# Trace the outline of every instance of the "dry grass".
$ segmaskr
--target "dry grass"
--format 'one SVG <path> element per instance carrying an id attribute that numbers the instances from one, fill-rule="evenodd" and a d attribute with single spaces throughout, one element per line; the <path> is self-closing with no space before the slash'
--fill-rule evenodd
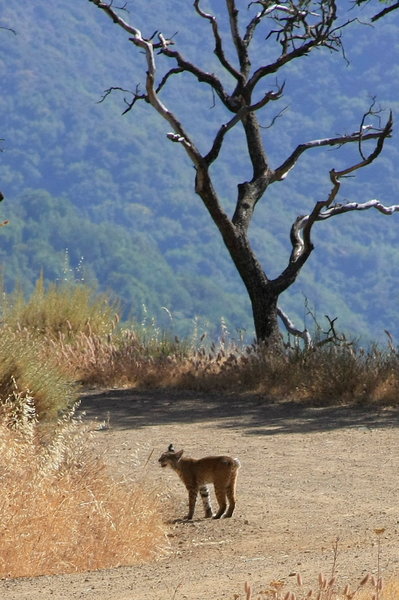
<path id="1" fill-rule="evenodd" d="M 304 584 L 300 575 L 298 573 L 296 585 L 289 591 L 283 582 L 279 581 L 272 581 L 265 589 L 255 592 L 252 586 L 247 582 L 244 587 L 244 595 L 234 594 L 234 600 L 239 600 L 242 598 L 246 600 L 396 600 L 399 596 L 399 581 L 392 581 L 385 583 L 381 579 L 377 579 L 375 576 L 367 575 L 353 585 L 347 584 L 340 586 L 335 576 L 328 578 L 321 573 L 313 586 L 308 586 Z"/>
<path id="2" fill-rule="evenodd" d="M 3 343 L 0 342 L 0 399 L 8 394 L 12 376 L 21 388 L 31 390 L 40 416 L 56 416 L 73 402 L 73 396 L 65 402 L 67 388 L 71 389 L 71 381 L 93 386 L 173 387 L 224 392 L 249 392 L 262 394 L 277 400 L 281 398 L 316 404 L 341 403 L 377 403 L 383 405 L 397 404 L 399 396 L 399 353 L 390 337 L 387 349 L 372 347 L 365 350 L 334 333 L 328 344 L 324 338 L 318 347 L 303 350 L 297 347 L 287 347 L 284 352 L 274 353 L 261 346 L 243 346 L 232 342 L 224 328 L 224 337 L 209 346 L 195 336 L 190 340 L 181 341 L 160 331 L 153 322 L 122 329 L 114 306 L 105 297 L 98 297 L 84 284 L 65 283 L 45 288 L 40 279 L 34 293 L 26 302 L 18 293 L 3 299 Z M 46 380 L 54 381 L 59 377 L 59 394 L 55 385 L 45 385 Z M 6 356 L 10 338 L 16 348 Z M 14 356 L 23 358 L 15 365 Z M 21 377 L 22 372 L 28 373 L 28 377 Z"/>
<path id="3" fill-rule="evenodd" d="M 147 346 L 136 331 L 125 330 L 106 337 L 81 332 L 70 341 L 61 336 L 56 340 L 46 340 L 42 347 L 62 365 L 67 375 L 84 384 L 104 386 L 161 387 L 227 392 L 255 392 L 277 399 L 282 398 L 319 404 L 342 403 L 374 403 L 389 405 L 397 403 L 399 395 L 399 354 L 391 349 L 381 350 L 375 347 L 365 350 L 360 348 L 328 346 L 312 350 L 289 349 L 284 354 L 274 355 L 261 347 L 251 346 L 242 348 L 233 345 L 213 344 L 209 349 L 193 347 L 175 340 L 162 339 Z"/>
<path id="4" fill-rule="evenodd" d="M 93 456 L 87 449 L 87 433 L 75 418 L 65 418 L 50 428 L 37 424 L 32 397 L 16 393 L 4 406 L 0 424 L 0 454 L 2 458 L 0 477 L 2 492 L 0 500 L 0 577 L 34 576 L 114 567 L 151 559 L 166 549 L 165 534 L 160 505 L 156 490 L 126 481 L 116 481 L 108 474 L 103 461 Z M 17 418 L 14 409 L 19 406 Z"/>
<path id="5" fill-rule="evenodd" d="M 43 352 L 44 345 L 49 348 L 49 340 L 42 342 L 26 330 L 12 329 L 6 325 L 2 325 L 0 332 L 0 403 L 11 396 L 15 389 L 29 390 L 30 395 L 34 400 L 36 414 L 40 419 L 55 420 L 64 410 L 68 411 L 76 401 L 78 391 L 72 377 L 60 369 L 55 357 Z"/>
<path id="6" fill-rule="evenodd" d="M 60 335 L 71 339 L 80 332 L 91 333 L 98 335 L 107 335 L 115 326 L 115 321 L 117 310 L 117 305 L 113 304 L 105 294 L 97 294 L 89 286 L 79 283 L 66 281 L 61 283 L 53 283 L 46 287 L 42 276 L 37 282 L 35 289 L 30 298 L 25 299 L 22 293 L 18 290 L 9 295 L 3 294 L 1 300 L 1 309 L 3 321 L 10 328 L 14 330 L 28 331 L 32 334 L 56 340 Z"/>
<path id="7" fill-rule="evenodd" d="M 377 571 L 376 575 L 367 574 L 358 581 L 353 583 L 340 584 L 336 569 L 339 552 L 339 538 L 336 539 L 333 545 L 333 562 L 330 576 L 326 577 L 323 573 L 319 573 L 317 580 L 313 586 L 309 586 L 304 582 L 300 573 L 296 573 L 296 583 L 288 589 L 284 582 L 279 580 L 272 581 L 266 588 L 255 593 L 251 584 L 246 582 L 244 588 L 245 600 L 397 600 L 399 589 L 399 580 L 392 580 L 387 583 L 382 578 L 380 569 L 381 555 L 381 536 L 386 529 L 376 529 L 375 533 L 377 537 Z M 240 600 L 240 595 L 235 593 L 234 600 Z"/>

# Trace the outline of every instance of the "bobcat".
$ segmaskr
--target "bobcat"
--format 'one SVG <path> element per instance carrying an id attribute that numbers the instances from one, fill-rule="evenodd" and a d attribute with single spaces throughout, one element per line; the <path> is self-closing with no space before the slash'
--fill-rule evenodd
<path id="1" fill-rule="evenodd" d="M 170 467 L 177 473 L 188 490 L 189 498 L 189 511 L 185 519 L 190 521 L 193 517 L 198 491 L 200 492 L 206 518 L 218 519 L 222 517 L 228 518 L 232 516 L 235 506 L 235 490 L 238 471 L 240 464 L 238 459 L 227 456 L 210 456 L 199 459 L 183 458 L 183 450 L 176 451 L 171 443 L 167 451 L 162 453 L 158 461 L 162 467 Z M 215 494 L 219 505 L 217 513 L 213 515 L 207 483 L 214 483 Z M 226 497 L 230 503 L 227 509 Z"/>

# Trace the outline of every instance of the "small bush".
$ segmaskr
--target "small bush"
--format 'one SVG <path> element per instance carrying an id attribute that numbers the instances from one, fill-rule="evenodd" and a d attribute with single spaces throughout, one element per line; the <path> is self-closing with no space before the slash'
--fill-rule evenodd
<path id="1" fill-rule="evenodd" d="M 15 389 L 28 390 L 30 395 L 33 399 L 37 416 L 41 419 L 55 419 L 64 411 L 69 409 L 77 400 L 77 390 L 71 378 L 61 372 L 52 356 L 45 357 L 42 346 L 35 337 L 30 336 L 27 332 L 13 331 L 9 328 L 3 327 L 0 332 L 0 403 L 12 396 Z"/>
<path id="2" fill-rule="evenodd" d="M 53 283 L 46 287 L 42 276 L 37 282 L 35 289 L 29 299 L 25 299 L 22 293 L 18 291 L 10 295 L 3 296 L 2 311 L 4 323 L 13 330 L 25 330 L 32 334 L 54 339 L 63 336 L 69 339 L 80 333 L 99 335 L 107 335 L 114 329 L 117 306 L 113 304 L 106 295 L 98 295 L 88 286 L 82 283 L 71 282 Z"/>

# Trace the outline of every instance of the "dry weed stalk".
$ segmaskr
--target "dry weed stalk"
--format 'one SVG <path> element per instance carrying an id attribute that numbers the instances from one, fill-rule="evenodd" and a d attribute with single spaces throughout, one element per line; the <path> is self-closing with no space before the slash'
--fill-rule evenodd
<path id="1" fill-rule="evenodd" d="M 316 586 L 309 588 L 305 587 L 301 574 L 297 572 L 295 592 L 285 589 L 284 581 L 278 580 L 272 581 L 267 588 L 259 591 L 255 597 L 252 585 L 246 581 L 244 586 L 245 600 L 371 600 L 397 600 L 399 596 L 399 580 L 394 580 L 385 584 L 381 575 L 381 536 L 386 529 L 382 528 L 374 530 L 377 536 L 377 571 L 376 575 L 367 574 L 355 585 L 346 584 L 342 591 L 339 590 L 337 580 L 337 566 L 339 537 L 333 542 L 333 560 L 331 574 L 328 578 L 324 573 L 319 573 Z M 240 594 L 234 594 L 234 600 L 239 600 Z"/>

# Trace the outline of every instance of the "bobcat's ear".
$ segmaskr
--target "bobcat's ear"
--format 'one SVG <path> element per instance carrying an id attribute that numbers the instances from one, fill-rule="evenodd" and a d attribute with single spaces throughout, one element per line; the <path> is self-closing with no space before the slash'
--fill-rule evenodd
<path id="1" fill-rule="evenodd" d="M 175 456 L 179 461 L 182 456 L 184 451 L 183 449 L 175 453 Z"/>
<path id="2" fill-rule="evenodd" d="M 175 450 L 172 442 L 168 447 L 168 452 L 175 452 Z"/>

